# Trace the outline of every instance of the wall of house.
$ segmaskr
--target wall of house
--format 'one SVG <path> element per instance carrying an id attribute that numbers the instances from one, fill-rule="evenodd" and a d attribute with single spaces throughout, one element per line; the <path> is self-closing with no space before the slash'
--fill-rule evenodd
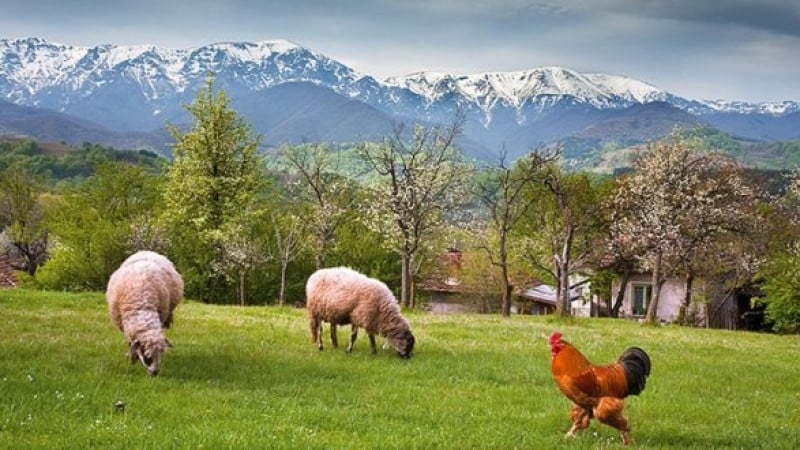
<path id="1" fill-rule="evenodd" d="M 685 296 L 685 284 L 684 280 L 675 278 L 667 280 L 662 287 L 660 295 L 657 316 L 661 321 L 668 322 L 673 322 L 677 318 L 680 306 Z M 619 315 L 629 318 L 645 317 L 643 316 L 634 316 L 632 309 L 632 302 L 634 285 L 640 284 L 651 285 L 652 277 L 650 274 L 638 274 L 633 276 L 626 286 L 622 306 Z M 618 279 L 612 283 L 612 298 L 615 298 L 620 288 Z"/>

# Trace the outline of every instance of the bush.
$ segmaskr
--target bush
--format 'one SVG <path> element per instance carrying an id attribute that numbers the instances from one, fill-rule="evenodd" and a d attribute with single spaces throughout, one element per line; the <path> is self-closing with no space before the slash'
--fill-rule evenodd
<path id="1" fill-rule="evenodd" d="M 800 244 L 795 244 L 786 251 L 774 257 L 762 275 L 766 281 L 763 286 L 766 296 L 762 301 L 766 304 L 766 317 L 773 322 L 773 330 L 782 333 L 800 333 Z"/>

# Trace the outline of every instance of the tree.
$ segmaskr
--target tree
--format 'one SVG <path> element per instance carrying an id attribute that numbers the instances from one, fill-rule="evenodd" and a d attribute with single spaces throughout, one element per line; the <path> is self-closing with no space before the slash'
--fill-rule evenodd
<path id="1" fill-rule="evenodd" d="M 766 295 L 762 300 L 766 305 L 766 316 L 772 323 L 774 330 L 781 333 L 800 333 L 800 243 L 795 242 L 784 251 L 773 256 L 761 273 L 762 277 L 766 280 L 762 287 Z"/>
<path id="2" fill-rule="evenodd" d="M 186 133 L 172 124 L 168 128 L 177 141 L 173 147 L 174 161 L 168 173 L 164 199 L 166 207 L 163 218 L 171 232 L 178 265 L 184 270 L 188 295 L 207 301 L 218 300 L 226 295 L 230 274 L 226 272 L 235 266 L 221 263 L 229 230 L 242 230 L 238 237 L 253 236 L 247 229 L 248 219 L 258 207 L 257 194 L 263 187 L 262 167 L 257 152 L 262 137 L 252 137 L 251 127 L 229 107 L 229 101 L 224 91 L 215 89 L 213 75 L 208 74 L 204 87 L 199 90 L 193 103 L 185 106 L 196 122 Z"/>
<path id="3" fill-rule="evenodd" d="M 315 252 L 314 251 L 316 269 L 325 267 L 327 255 L 335 237 L 336 232 L 348 219 L 355 205 L 357 198 L 355 194 L 356 184 L 341 174 L 347 171 L 341 165 L 341 154 L 333 150 L 331 145 L 313 144 L 306 146 L 285 146 L 282 150 L 282 155 L 298 173 L 298 180 L 294 183 L 290 183 L 290 188 L 294 196 L 311 207 L 305 223 L 314 236 Z"/>
<path id="4" fill-rule="evenodd" d="M 286 287 L 287 271 L 288 265 L 298 257 L 304 251 L 303 242 L 300 235 L 300 227 L 299 218 L 294 215 L 285 216 L 283 220 L 280 220 L 273 214 L 272 221 L 275 237 L 275 247 L 277 251 L 277 258 L 280 264 L 280 276 L 279 305 L 284 305 L 286 302 Z"/>
<path id="5" fill-rule="evenodd" d="M 481 246 L 488 256 L 491 264 L 499 268 L 501 273 L 500 278 L 502 293 L 501 313 L 507 318 L 510 314 L 513 285 L 510 280 L 508 246 L 509 235 L 532 205 L 537 199 L 532 195 L 524 196 L 525 190 L 542 177 L 542 168 L 556 156 L 540 151 L 534 151 L 519 159 L 513 168 L 506 165 L 505 158 L 506 154 L 503 150 L 498 164 L 488 169 L 477 183 L 477 197 L 488 210 L 490 227 L 497 241 L 494 245 L 484 242 Z"/>
<path id="6" fill-rule="evenodd" d="M 727 233 L 732 232 L 753 219 L 747 208 L 756 198 L 752 187 L 745 183 L 740 171 L 733 162 L 712 153 L 699 151 L 692 142 L 674 137 L 670 139 L 650 143 L 634 162 L 634 172 L 621 182 L 612 203 L 619 213 L 612 227 L 612 239 L 629 247 L 628 251 L 636 255 L 641 266 L 652 271 L 652 295 L 646 314 L 646 321 L 655 322 L 661 288 L 669 275 L 686 274 L 689 289 L 701 254 L 714 258 L 714 246 Z"/>
<path id="7" fill-rule="evenodd" d="M 412 270 L 415 256 L 421 245 L 442 223 L 445 211 L 456 208 L 466 199 L 468 188 L 467 183 L 473 167 L 465 161 L 455 148 L 455 139 L 460 133 L 464 118 L 460 115 L 447 127 L 425 127 L 418 124 L 412 132 L 410 141 L 406 142 L 402 126 L 396 127 L 394 134 L 377 145 L 361 144 L 359 153 L 365 162 L 376 171 L 380 178 L 371 188 L 373 199 L 370 206 L 372 210 L 370 226 L 384 234 L 400 255 L 401 263 L 401 284 L 400 301 L 402 305 L 413 307 L 412 288 Z"/>
<path id="8" fill-rule="evenodd" d="M 105 162 L 98 167 L 96 174 L 71 191 L 64 194 L 47 218 L 46 223 L 56 243 L 51 257 L 37 274 L 37 279 L 47 287 L 53 289 L 104 290 L 109 277 L 119 265 L 132 251 L 131 244 L 135 223 L 141 223 L 158 208 L 161 180 L 160 176 L 149 173 L 141 166 L 134 166 L 127 163 L 117 163 Z"/>
<path id="9" fill-rule="evenodd" d="M 589 175 L 585 173 L 565 173 L 558 166 L 555 160 L 543 165 L 541 180 L 526 194 L 536 200 L 526 216 L 525 227 L 521 228 L 524 238 L 527 259 L 535 270 L 545 273 L 556 282 L 556 313 L 560 315 L 571 315 L 571 292 L 574 287 L 570 283 L 570 277 L 578 273 L 587 266 L 595 250 L 604 223 L 601 216 L 601 194 L 593 185 Z"/>
<path id="10" fill-rule="evenodd" d="M 787 191 L 772 203 L 771 218 L 768 222 L 772 227 L 765 235 L 768 241 L 768 260 L 760 269 L 757 279 L 763 280 L 762 288 L 766 295 L 760 301 L 766 304 L 765 312 L 775 331 L 783 333 L 800 333 L 800 170 L 796 170 L 788 176 Z"/>
<path id="11" fill-rule="evenodd" d="M 38 269 L 46 260 L 48 255 L 49 239 L 49 232 L 44 226 L 44 208 L 40 200 L 43 190 L 42 181 L 21 166 L 13 165 L 0 174 L 0 223 L 12 252 L 23 259 L 23 269 L 33 277 Z"/>

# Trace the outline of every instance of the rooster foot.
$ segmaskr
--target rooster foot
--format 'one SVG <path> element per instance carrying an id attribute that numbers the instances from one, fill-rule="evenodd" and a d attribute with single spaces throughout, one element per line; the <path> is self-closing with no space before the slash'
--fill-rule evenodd
<path id="1" fill-rule="evenodd" d="M 633 444 L 633 440 L 630 437 L 629 433 L 627 432 L 621 432 L 622 444 L 625 445 L 629 445 Z"/>

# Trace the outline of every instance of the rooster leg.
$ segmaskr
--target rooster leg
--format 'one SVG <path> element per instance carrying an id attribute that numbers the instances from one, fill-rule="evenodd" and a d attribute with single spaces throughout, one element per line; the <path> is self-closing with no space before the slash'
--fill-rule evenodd
<path id="1" fill-rule="evenodd" d="M 577 404 L 574 404 L 570 412 L 570 417 L 574 423 L 571 428 L 565 435 L 565 437 L 575 437 L 578 431 L 588 427 L 592 416 L 592 411 Z"/>
<path id="2" fill-rule="evenodd" d="M 623 413 L 624 403 L 622 399 L 609 397 L 603 397 L 593 412 L 599 421 L 620 430 L 622 440 L 624 445 L 628 445 L 634 443 L 630 437 L 630 432 L 628 422 Z"/>

